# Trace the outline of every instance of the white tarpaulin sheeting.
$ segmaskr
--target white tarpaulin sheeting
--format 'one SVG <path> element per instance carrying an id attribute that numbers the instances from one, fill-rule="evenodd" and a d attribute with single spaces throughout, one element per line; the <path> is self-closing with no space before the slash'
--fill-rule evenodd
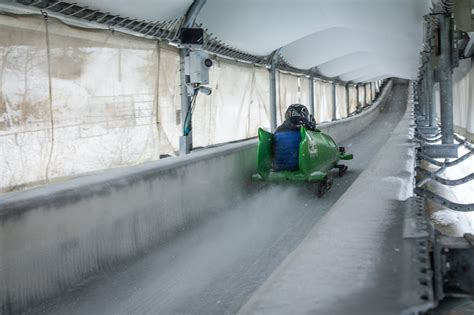
<path id="1" fill-rule="evenodd" d="M 345 86 L 343 85 L 337 84 L 336 87 L 336 119 L 339 119 L 347 117 L 346 102 L 346 95 Z"/>
<path id="2" fill-rule="evenodd" d="M 299 100 L 298 102 L 308 107 L 309 110 L 310 104 L 310 79 L 304 76 L 300 76 L 299 78 L 300 82 L 299 91 Z"/>
<path id="3" fill-rule="evenodd" d="M 431 4 L 429 0 L 416 1 L 408 0 L 393 1 L 389 0 L 350 1 L 334 0 L 306 1 L 307 0 L 281 1 L 260 0 L 254 1 L 208 0 L 198 17 L 198 22 L 231 46 L 256 55 L 267 55 L 282 46 L 281 54 L 291 65 L 304 69 L 317 66 L 323 74 L 330 76 L 340 76 L 343 80 L 368 81 L 378 78 L 393 76 L 412 79 L 416 78 L 419 60 L 418 55 L 422 48 L 422 35 L 423 15 L 428 14 Z"/>
<path id="4" fill-rule="evenodd" d="M 4 15 L 0 17 L 2 36 L 0 50 L 0 191 L 8 191 L 58 180 L 85 173 L 114 167 L 134 165 L 157 159 L 162 155 L 175 155 L 179 148 L 179 137 L 182 133 L 180 93 L 179 57 L 176 49 L 165 44 L 105 30 L 82 29 L 68 26 L 49 17 L 47 24 L 42 17 L 15 17 Z M 265 68 L 218 59 L 210 71 L 210 85 L 214 91 L 210 96 L 199 94 L 193 117 L 193 143 L 195 147 L 216 144 L 256 136 L 258 128 L 269 128 L 269 71 Z M 277 120 L 281 124 L 287 107 L 295 102 L 309 106 L 309 78 L 279 71 L 277 79 Z M 318 123 L 332 120 L 332 83 L 314 80 L 315 117 Z M 346 117 L 345 92 L 344 86 L 338 84 L 336 93 L 337 97 L 336 118 Z"/>
<path id="5" fill-rule="evenodd" d="M 287 108 L 292 104 L 299 103 L 299 83 L 298 76 L 293 75 L 285 73 L 278 71 L 277 78 L 278 83 L 277 85 L 278 89 L 277 114 L 277 123 L 280 124 L 284 120 L 284 116 Z"/>
<path id="6" fill-rule="evenodd" d="M 128 36 L 106 32 L 87 32 L 67 27 L 49 18 L 49 48 L 46 39 L 44 18 L 15 18 L 1 16 L 2 40 L 1 52 L 0 146 L 2 153 L 0 159 L 0 186 L 1 190 L 12 189 L 25 183 L 34 183 L 117 166 L 138 164 L 159 157 L 159 145 L 156 121 L 158 65 L 159 55 L 156 42 L 138 40 Z M 23 27 L 10 27 L 6 25 L 17 25 L 21 22 Z"/>
<path id="7" fill-rule="evenodd" d="M 364 85 L 360 85 L 358 86 L 359 96 L 359 105 L 362 107 L 366 105 L 365 87 Z"/>
<path id="8" fill-rule="evenodd" d="M 108 31 L 79 30 L 49 19 L 47 37 L 45 20 L 41 17 L 17 17 L 1 16 L 2 44 L 0 48 L 0 173 L 0 191 L 14 190 L 26 185 L 34 185 L 80 174 L 114 167 L 133 165 L 157 159 L 163 154 L 175 154 L 179 147 L 179 138 L 181 134 L 179 68 L 179 56 L 175 49 L 159 46 L 157 41 L 141 39 Z M 262 68 L 232 65 L 218 62 L 211 72 L 214 93 L 210 96 L 200 95 L 194 117 L 195 145 L 207 145 L 256 136 L 258 127 L 269 127 L 268 92 L 268 71 Z"/>
<path id="9" fill-rule="evenodd" d="M 332 104 L 333 100 L 332 93 L 332 84 L 327 82 L 321 81 L 315 81 L 314 87 L 315 91 L 315 118 L 317 123 L 326 122 L 332 120 Z"/>
<path id="10" fill-rule="evenodd" d="M 474 64 L 472 63 L 472 59 L 465 59 L 459 61 L 459 67 L 454 69 L 453 82 L 453 105 L 454 123 L 458 132 L 468 136 L 472 139 L 474 138 Z"/>
<path id="11" fill-rule="evenodd" d="M 357 107 L 357 98 L 356 100 L 357 94 L 356 87 L 351 85 L 350 87 L 349 85 L 349 95 L 350 109 L 350 113 L 352 113 L 356 111 Z"/>
<path id="12" fill-rule="evenodd" d="M 370 104 L 372 100 L 372 96 L 370 86 L 369 84 L 365 84 L 364 86 L 365 94 L 365 102 L 366 104 Z"/>
<path id="13" fill-rule="evenodd" d="M 193 146 L 203 146 L 256 136 L 259 127 L 269 128 L 269 117 L 268 100 L 269 78 L 267 69 L 250 66 L 242 66 L 234 65 L 224 62 L 215 62 L 211 69 L 210 78 L 213 90 L 211 96 L 198 95 L 196 107 L 193 117 Z"/>

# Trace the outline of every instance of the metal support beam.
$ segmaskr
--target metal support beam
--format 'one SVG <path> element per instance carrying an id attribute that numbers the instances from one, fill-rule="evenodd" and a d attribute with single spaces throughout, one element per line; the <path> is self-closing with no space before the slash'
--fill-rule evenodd
<path id="1" fill-rule="evenodd" d="M 414 191 L 418 196 L 421 196 L 426 198 L 438 204 L 449 208 L 456 211 L 467 212 L 469 212 L 474 211 L 474 204 L 462 204 L 450 201 L 428 190 L 421 187 L 416 187 Z"/>
<path id="2" fill-rule="evenodd" d="M 349 86 L 347 83 L 345 86 L 346 105 L 346 109 L 347 117 L 349 117 L 350 113 L 350 105 L 349 90 Z"/>
<path id="3" fill-rule="evenodd" d="M 337 108 L 336 91 L 336 83 L 337 82 L 333 81 L 332 86 L 332 121 L 334 121 L 337 119 L 336 112 Z"/>
<path id="4" fill-rule="evenodd" d="M 187 12 L 185 18 L 185 20 L 182 27 L 187 28 L 192 27 L 199 13 L 205 4 L 207 0 L 194 0 Z"/>
<path id="5" fill-rule="evenodd" d="M 434 94 L 434 87 L 433 60 L 434 56 L 430 56 L 426 68 L 426 80 L 427 82 L 426 87 L 428 106 L 428 114 L 429 126 L 432 127 L 437 127 L 436 116 L 436 110 Z"/>
<path id="6" fill-rule="evenodd" d="M 421 96 L 422 114 L 418 118 L 418 123 L 419 125 L 417 129 L 422 135 L 431 137 L 435 135 L 439 132 L 436 122 L 436 109 L 434 108 L 433 85 L 433 67 L 431 63 L 431 58 L 428 58 L 423 69 L 423 78 L 421 82 Z"/>
<path id="7" fill-rule="evenodd" d="M 454 143 L 453 104 L 452 67 L 452 59 L 451 59 L 453 44 L 453 25 L 450 13 L 446 15 L 438 15 L 440 32 L 440 54 L 438 58 L 438 73 L 440 85 L 440 100 L 441 140 L 442 144 L 423 146 L 421 151 L 432 158 L 457 158 L 458 154 L 458 145 Z M 432 91 L 433 83 L 433 66 L 430 60 L 428 60 L 421 86 L 422 99 L 420 100 L 425 104 L 422 107 L 422 118 L 417 121 L 421 124 L 419 131 L 428 134 L 434 134 L 437 132 L 434 99 Z"/>
<path id="8" fill-rule="evenodd" d="M 315 116 L 314 111 L 315 98 L 314 91 L 314 79 L 315 78 L 311 77 L 309 79 L 309 110 L 312 115 Z"/>
<path id="9" fill-rule="evenodd" d="M 424 203 L 422 199 L 418 197 L 412 197 L 403 202 L 403 207 L 399 210 L 404 212 L 403 219 L 403 235 L 402 244 L 400 244 L 400 271 L 401 283 L 400 292 L 403 292 L 403 297 L 399 300 L 406 304 L 401 313 L 405 314 L 421 314 L 434 307 L 435 304 L 433 290 L 433 284 L 431 277 L 432 262 L 430 258 L 430 246 L 431 228 L 427 222 L 424 210 Z"/>
<path id="10" fill-rule="evenodd" d="M 451 301 L 469 304 L 474 294 L 474 270 L 472 267 L 474 263 L 473 259 L 474 255 L 474 236 L 471 234 L 464 234 L 463 237 L 449 237 L 436 233 L 436 241 L 433 248 L 434 264 L 439 267 L 435 269 L 434 278 L 438 293 L 439 299 L 445 297 L 452 297 Z M 447 311 L 439 314 L 450 313 Z"/>
<path id="11" fill-rule="evenodd" d="M 427 86 L 427 82 L 426 78 L 423 78 L 422 83 L 423 102 L 423 108 L 424 120 L 427 121 L 428 115 L 428 111 L 429 107 L 428 104 L 429 100 L 428 99 Z"/>
<path id="12" fill-rule="evenodd" d="M 429 178 L 438 182 L 444 185 L 451 186 L 455 186 L 463 184 L 468 182 L 474 179 L 474 173 L 472 173 L 464 177 L 457 179 L 447 179 L 439 176 L 435 173 L 429 171 L 421 167 L 416 167 L 415 170 L 417 172 L 421 175 L 427 178 Z"/>
<path id="13" fill-rule="evenodd" d="M 439 57 L 440 83 L 440 90 L 441 112 L 440 110 L 442 141 L 443 144 L 453 144 L 453 136 L 454 132 L 453 119 L 453 98 L 452 75 L 452 62 L 451 58 L 452 42 L 452 19 L 450 15 L 439 15 L 440 33 L 440 49 L 441 53 Z"/>
<path id="14" fill-rule="evenodd" d="M 186 83 L 185 68 L 185 58 L 189 52 L 188 49 L 183 48 L 179 50 L 180 60 L 180 69 L 179 67 L 180 75 L 180 79 L 181 109 L 181 117 L 182 135 L 179 140 L 179 154 L 182 155 L 188 154 L 192 149 L 192 130 L 188 133 L 185 129 L 192 127 L 192 117 L 188 117 L 190 109 L 190 98 L 188 94 Z M 186 127 L 187 120 L 189 121 Z"/>
<path id="15" fill-rule="evenodd" d="M 279 56 L 279 49 L 274 51 L 271 60 L 269 72 L 270 78 L 270 105 L 270 122 L 271 132 L 275 131 L 277 127 L 277 103 L 276 98 L 277 100 L 276 81 L 276 66 Z"/>
<path id="16" fill-rule="evenodd" d="M 456 165 L 466 160 L 472 155 L 474 154 L 474 152 L 472 151 L 467 152 L 467 153 L 455 160 L 444 162 L 438 161 L 425 154 L 421 153 L 420 152 L 417 156 L 418 158 L 426 161 L 434 165 L 445 168 Z"/>
<path id="17" fill-rule="evenodd" d="M 426 145 L 422 146 L 422 152 L 427 155 L 433 158 L 457 158 L 458 156 L 458 145 L 456 144 L 437 144 L 433 145 Z"/>
<path id="18" fill-rule="evenodd" d="M 179 150 L 179 154 L 182 155 L 188 154 L 192 149 L 192 114 L 190 106 L 191 101 L 187 91 L 185 69 L 185 58 L 189 53 L 189 49 L 185 48 L 179 48 L 180 64 L 180 79 L 181 109 L 181 115 L 182 135 L 179 142 L 180 147 Z M 182 27 L 188 28 L 193 26 L 199 13 L 206 2 L 206 0 L 194 0 L 186 14 Z"/>
<path id="19" fill-rule="evenodd" d="M 422 135 L 432 137 L 440 132 L 436 123 L 436 109 L 434 105 L 433 88 L 433 66 L 431 62 L 432 58 L 428 58 L 423 69 L 423 78 L 420 85 L 421 87 L 421 115 L 419 115 L 417 121 L 419 125 L 417 129 Z"/>
<path id="20" fill-rule="evenodd" d="M 421 117 L 420 118 L 423 122 L 426 121 L 427 114 L 426 111 L 426 88 L 425 84 L 426 80 L 425 79 L 421 79 L 420 82 L 419 87 L 420 99 L 419 97 L 420 113 Z"/>
<path id="21" fill-rule="evenodd" d="M 419 80 L 415 86 L 416 87 L 415 98 L 415 114 L 418 115 L 416 116 L 421 115 L 421 83 Z"/>

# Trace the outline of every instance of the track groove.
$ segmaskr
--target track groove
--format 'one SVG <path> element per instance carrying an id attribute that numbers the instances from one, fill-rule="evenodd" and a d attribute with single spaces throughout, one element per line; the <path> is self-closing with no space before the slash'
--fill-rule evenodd
<path id="1" fill-rule="evenodd" d="M 373 156 L 386 141 L 405 112 L 407 86 L 394 84 L 393 91 L 389 96 L 381 113 L 371 126 L 343 143 L 348 152 L 354 153 L 354 160 L 346 163 L 350 168 L 344 177 L 335 179 L 331 190 L 320 200 L 303 189 L 272 187 L 251 196 L 237 205 L 230 205 L 218 215 L 188 231 L 184 231 L 174 239 L 136 260 L 99 275 L 81 287 L 30 311 L 31 314 L 142 314 L 146 313 L 163 314 L 229 314 L 237 312 L 255 290 L 262 284 L 289 253 L 295 249 L 314 226 L 369 164 Z"/>

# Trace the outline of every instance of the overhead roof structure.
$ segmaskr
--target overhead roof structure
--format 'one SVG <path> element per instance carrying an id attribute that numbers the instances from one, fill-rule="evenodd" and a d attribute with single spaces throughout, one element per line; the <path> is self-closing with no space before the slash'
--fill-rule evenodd
<path id="1" fill-rule="evenodd" d="M 314 69 L 323 76 L 345 81 L 360 82 L 377 80 L 389 77 L 416 79 L 420 60 L 419 54 L 422 49 L 423 33 L 423 16 L 429 13 L 432 5 L 430 0 L 251 0 L 207 0 L 197 18 L 197 22 L 218 42 L 246 54 L 263 57 L 269 56 L 273 51 L 280 49 L 280 55 L 285 62 L 292 67 L 303 70 Z M 43 1 L 50 5 L 56 3 L 69 3 L 138 21 L 168 21 L 182 18 L 192 4 L 193 0 L 105 0 L 47 1 L 20 0 L 19 2 L 37 5 Z"/>

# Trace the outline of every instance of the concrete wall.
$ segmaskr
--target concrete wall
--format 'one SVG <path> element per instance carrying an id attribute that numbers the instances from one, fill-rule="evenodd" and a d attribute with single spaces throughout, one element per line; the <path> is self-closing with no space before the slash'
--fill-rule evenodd
<path id="1" fill-rule="evenodd" d="M 1 255 L 0 282 L 1 313 L 13 313 L 31 303 L 57 294 L 95 272 L 115 262 L 134 255 L 165 239 L 177 231 L 183 229 L 244 196 L 250 176 L 255 168 L 256 140 L 197 152 L 183 158 L 167 159 L 132 168 L 112 170 L 105 173 L 77 178 L 65 183 L 7 195 L 0 202 L 0 239 Z"/>
<path id="2" fill-rule="evenodd" d="M 256 139 L 193 152 L 186 157 L 172 158 L 123 169 L 118 169 L 74 179 L 67 182 L 5 195 L 0 202 L 0 307 L 1 313 L 14 313 L 36 302 L 58 294 L 96 272 L 124 259 L 135 256 L 180 231 L 245 197 L 251 174 L 255 172 Z M 343 141 L 366 127 L 379 113 L 382 102 L 376 101 L 371 107 L 357 116 L 319 126 L 324 131 L 332 135 L 336 141 Z M 390 81 L 378 99 L 382 101 L 391 88 Z"/>

